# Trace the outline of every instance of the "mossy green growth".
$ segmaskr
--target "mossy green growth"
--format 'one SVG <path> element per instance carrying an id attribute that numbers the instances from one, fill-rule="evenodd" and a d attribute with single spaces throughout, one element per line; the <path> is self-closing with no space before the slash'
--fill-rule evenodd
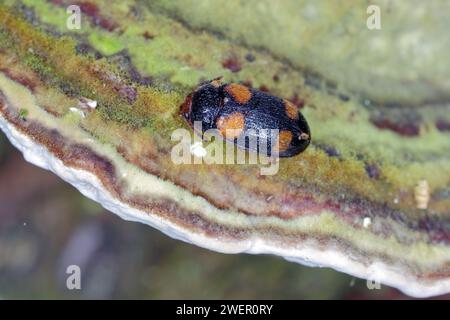
<path id="1" fill-rule="evenodd" d="M 28 117 L 29 111 L 25 108 L 20 108 L 19 111 L 19 115 L 22 119 L 26 119 L 27 115 Z"/>
<path id="2" fill-rule="evenodd" d="M 67 20 L 69 15 L 66 11 L 66 7 L 58 7 L 48 1 L 37 0 L 20 0 L 24 5 L 32 9 L 38 18 L 43 24 L 47 24 L 51 25 L 56 28 L 60 32 L 68 32 L 67 24 Z M 69 31 L 77 33 L 84 33 L 83 28 L 89 24 L 89 21 L 82 14 L 81 29 L 73 29 Z"/>
<path id="3" fill-rule="evenodd" d="M 104 55 L 113 55 L 126 47 L 122 43 L 120 39 L 115 36 L 112 36 L 107 33 L 101 32 L 94 32 L 90 34 L 88 39 L 91 44 Z"/>

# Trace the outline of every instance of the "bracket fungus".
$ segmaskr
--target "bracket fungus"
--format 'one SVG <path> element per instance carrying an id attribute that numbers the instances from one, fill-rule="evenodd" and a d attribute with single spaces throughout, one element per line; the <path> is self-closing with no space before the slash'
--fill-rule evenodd
<path id="1" fill-rule="evenodd" d="M 130 1 L 80 2 L 83 27 L 79 30 L 68 30 L 66 25 L 68 1 L 23 1 L 23 7 L 7 0 L 0 6 L 0 128 L 30 163 L 52 171 L 87 196 L 124 219 L 145 223 L 172 237 L 209 249 L 226 253 L 274 254 L 302 264 L 332 268 L 359 277 L 387 284 L 417 298 L 450 293 L 450 133 L 442 123 L 450 123 L 447 42 L 438 40 L 445 34 L 449 23 L 430 3 L 415 4 L 426 9 L 414 15 L 401 14 L 411 6 L 405 2 L 390 4 L 389 21 L 376 39 L 363 37 L 368 30 L 358 31 L 358 6 L 309 1 L 286 2 L 286 7 L 277 5 L 278 15 L 270 15 L 271 0 L 254 12 L 248 7 L 236 8 L 238 2 L 222 4 L 224 11 L 247 10 L 245 16 L 256 17 L 266 25 L 274 18 L 273 28 L 261 37 L 255 37 L 253 26 L 244 20 L 227 29 L 222 18 L 212 19 L 216 4 L 209 2 L 185 12 L 179 2 L 136 4 Z M 279 173 L 270 176 L 259 175 L 259 165 L 175 164 L 171 161 L 171 133 L 178 128 L 190 129 L 179 115 L 179 108 L 189 91 L 200 82 L 222 75 L 226 81 L 248 83 L 290 100 L 302 109 L 314 133 L 314 140 L 303 154 L 279 160 Z M 407 28 L 421 25 L 423 12 L 436 15 L 426 30 L 415 30 L 428 41 L 414 41 Z M 301 30 L 309 30 L 304 36 L 312 41 L 299 47 L 296 32 L 291 35 L 280 29 L 290 20 Z M 334 12 L 336 16 L 320 22 L 334 27 L 314 26 L 313 13 Z M 408 52 L 413 70 L 407 70 L 395 60 L 399 52 Z M 223 64 L 231 56 L 239 61 L 240 69 L 229 70 Z M 344 17 L 352 36 L 335 28 Z M 333 38 L 331 46 L 311 40 L 311 36 L 322 39 Z M 341 50 L 351 47 L 350 60 L 341 56 Z M 329 65 L 329 69 L 311 73 L 317 65 Z M 307 19 L 297 19 L 293 12 L 302 12 Z M 373 62 L 388 56 L 379 67 Z M 379 45 L 377 50 L 365 50 L 369 45 Z M 199 27 L 211 32 L 197 32 Z M 421 57 L 425 45 L 429 50 Z"/>

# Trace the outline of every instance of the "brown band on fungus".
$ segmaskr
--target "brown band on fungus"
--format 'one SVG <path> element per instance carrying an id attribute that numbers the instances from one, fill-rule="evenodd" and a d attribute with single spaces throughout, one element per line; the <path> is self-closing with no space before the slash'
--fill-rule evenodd
<path id="1" fill-rule="evenodd" d="M 420 123 L 417 121 L 409 121 L 408 119 L 400 120 L 392 120 L 388 118 L 380 117 L 374 117 L 369 120 L 378 128 L 390 130 L 402 136 L 409 137 L 414 137 L 419 135 L 420 131 Z"/>
<path id="2" fill-rule="evenodd" d="M 5 67 L 0 67 L 0 72 L 4 74 L 10 79 L 14 81 L 19 83 L 27 88 L 33 93 L 37 85 L 37 80 L 30 77 L 26 75 L 18 73 L 12 70 Z M 2 64 L 1 61 L 0 64 Z"/>

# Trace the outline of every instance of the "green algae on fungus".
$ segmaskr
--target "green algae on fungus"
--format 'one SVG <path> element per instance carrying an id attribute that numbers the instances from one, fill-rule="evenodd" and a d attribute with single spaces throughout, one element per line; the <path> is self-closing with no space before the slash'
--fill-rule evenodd
<path id="1" fill-rule="evenodd" d="M 345 99 L 339 92 L 341 86 L 351 86 L 351 82 L 343 84 L 339 79 L 334 87 L 325 76 L 317 75 L 313 78 L 294 63 L 284 60 L 279 50 L 293 49 L 286 34 L 276 40 L 287 42 L 276 50 L 261 50 L 256 43 L 235 42 L 235 31 L 231 30 L 230 36 L 217 37 L 217 32 L 226 31 L 219 20 L 202 32 L 192 27 L 201 25 L 196 8 L 180 13 L 192 15 L 192 26 L 179 22 L 159 4 L 150 7 L 129 1 L 96 2 L 94 7 L 84 6 L 89 12 L 80 31 L 67 30 L 62 20 L 68 1 L 51 2 L 38 0 L 23 2 L 35 14 L 34 25 L 26 21 L 14 5 L 0 5 L 0 124 L 11 142 L 21 150 L 29 161 L 51 170 L 112 211 L 125 218 L 149 224 L 174 237 L 211 249 L 223 252 L 273 253 L 301 263 L 328 266 L 359 277 L 379 280 L 415 296 L 430 296 L 450 291 L 450 235 L 449 228 L 450 198 L 445 191 L 450 184 L 449 133 L 434 126 L 437 120 L 450 123 L 448 105 L 436 103 L 413 109 L 419 114 L 418 130 L 412 137 L 373 124 L 374 117 L 387 118 L 396 127 L 399 118 L 411 108 L 392 105 L 383 109 L 375 104 L 362 104 L 360 88 L 352 87 Z M 279 174 L 272 176 L 260 176 L 257 165 L 175 165 L 171 160 L 171 133 L 178 128 L 188 128 L 179 115 L 179 108 L 185 97 L 198 83 L 222 75 L 225 82 L 241 82 L 302 104 L 302 110 L 314 133 L 314 143 L 301 155 L 280 161 Z M 429 199 L 424 210 L 417 207 L 417 183 L 427 180 Z M 96 100 L 96 107 L 86 110 L 79 106 L 83 99 Z M 100 55 L 80 53 L 80 45 L 97 50 Z M 93 15 L 111 19 L 111 25 L 97 23 Z M 323 50 L 323 43 L 309 43 L 311 51 Z M 231 57 L 239 62 L 238 69 L 223 62 Z M 410 99 L 415 103 L 424 99 L 421 91 Z M 305 59 L 307 69 L 313 70 L 316 64 Z M 393 88 L 408 90 L 399 80 Z M 438 75 L 433 83 L 445 85 Z M 394 98 L 389 92 L 379 100 Z M 230 3 L 224 10 L 232 9 L 238 3 Z M 24 119 L 21 109 L 29 111 Z M 285 11 L 287 7 L 280 5 L 279 10 Z"/>
<path id="2" fill-rule="evenodd" d="M 19 109 L 19 116 L 24 119 L 26 119 L 26 118 L 28 114 L 28 110 L 24 108 L 20 108 L 22 109 Z"/>
<path id="3" fill-rule="evenodd" d="M 124 48 L 124 47 L 120 40 L 115 37 L 110 37 L 103 35 L 99 33 L 92 33 L 89 37 L 89 39 L 88 39 L 90 43 L 95 43 L 95 48 L 105 55 L 111 55 L 118 52 Z"/>

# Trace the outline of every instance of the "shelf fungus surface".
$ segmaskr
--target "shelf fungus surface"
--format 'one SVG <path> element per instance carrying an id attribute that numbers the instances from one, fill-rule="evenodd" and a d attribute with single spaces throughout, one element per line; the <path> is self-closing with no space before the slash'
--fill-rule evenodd
<path id="1" fill-rule="evenodd" d="M 82 16 L 80 29 L 68 28 L 67 1 L 5 1 L 0 5 L 0 129 L 31 163 L 52 171 L 82 192 L 122 218 L 148 224 L 172 237 L 206 248 L 226 253 L 274 254 L 310 266 L 330 267 L 349 274 L 395 287 L 412 296 L 426 297 L 450 292 L 450 112 L 447 77 L 441 77 L 450 67 L 446 54 L 450 44 L 439 40 L 441 26 L 447 28 L 449 22 L 426 19 L 431 26 L 412 34 L 410 29 L 386 25 L 385 32 L 365 41 L 379 49 L 381 56 L 409 53 L 412 62 L 422 61 L 408 70 L 391 59 L 370 71 L 361 67 L 376 60 L 377 50 L 352 53 L 361 69 L 352 70 L 352 62 L 342 58 L 340 50 L 356 45 L 362 36 L 355 29 L 366 9 L 361 1 L 361 14 L 354 13 L 357 7 L 322 8 L 316 1 L 285 1 L 276 17 L 265 12 L 242 7 L 247 18 L 263 16 L 266 25 L 283 26 L 292 12 L 304 12 L 306 18 L 296 26 L 317 36 L 335 29 L 317 27 L 318 12 L 336 12 L 337 18 L 320 22 L 327 25 L 345 16 L 347 27 L 339 31 L 345 36 L 334 39 L 335 46 L 323 51 L 323 42 L 312 42 L 305 48 L 290 45 L 298 42 L 293 29 L 276 39 L 276 50 L 267 44 L 274 30 L 260 38 L 252 37 L 253 28 L 223 27 L 221 18 L 205 21 L 201 18 L 220 11 L 209 2 L 182 12 L 176 4 L 169 8 L 158 2 L 148 5 L 129 1 L 77 2 Z M 261 174 L 263 166 L 259 164 L 223 164 L 202 162 L 204 149 L 180 114 L 180 107 L 188 94 L 201 82 L 223 76 L 225 82 L 241 83 L 289 100 L 308 120 L 313 138 L 310 146 L 302 154 L 278 160 L 276 174 Z M 172 151 L 180 144 L 172 138 L 177 130 L 190 133 L 193 140 L 186 145 L 192 163 L 176 163 Z M 316 68 L 321 56 L 298 63 L 293 52 L 328 52 L 327 59 L 336 61 L 327 74 Z M 430 4 L 420 2 L 415 6 L 425 9 L 409 16 L 409 27 L 433 10 Z M 387 14 L 393 24 L 406 9 L 400 3 Z M 389 44 L 398 34 L 404 37 L 394 49 Z M 224 146 L 221 141 L 212 141 L 207 146 Z M 429 32 L 426 42 L 420 41 L 422 32 Z M 230 2 L 226 10 L 232 10 L 238 2 Z M 437 64 L 442 72 L 430 72 Z M 386 83 L 395 90 L 383 90 Z M 378 82 L 384 74 L 387 83 Z"/>

